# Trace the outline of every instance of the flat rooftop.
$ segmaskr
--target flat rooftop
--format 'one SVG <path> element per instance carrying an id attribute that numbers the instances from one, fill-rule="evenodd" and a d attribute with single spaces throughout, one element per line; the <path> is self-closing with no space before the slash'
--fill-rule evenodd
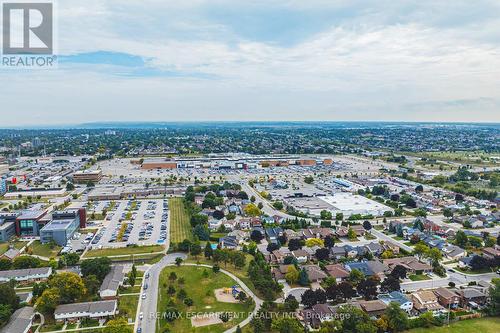
<path id="1" fill-rule="evenodd" d="M 390 208 L 378 202 L 359 195 L 348 193 L 336 193 L 330 196 L 318 197 L 321 201 L 323 201 L 336 209 L 345 211 L 362 209 L 369 210 L 376 210 L 385 209 L 390 210 Z"/>
<path id="2" fill-rule="evenodd" d="M 18 216 L 17 220 L 33 219 L 37 219 L 43 216 L 46 212 L 45 210 L 26 210 L 22 211 L 20 216 Z"/>
<path id="3" fill-rule="evenodd" d="M 67 229 L 74 221 L 74 219 L 63 219 L 59 220 L 53 220 L 46 225 L 42 228 L 42 231 L 46 231 L 63 230 Z"/>

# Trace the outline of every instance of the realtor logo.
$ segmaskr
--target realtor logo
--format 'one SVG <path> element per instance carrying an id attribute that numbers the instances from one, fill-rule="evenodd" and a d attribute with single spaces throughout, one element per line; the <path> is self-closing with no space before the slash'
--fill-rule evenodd
<path id="1" fill-rule="evenodd" d="M 2 13 L 3 21 L 3 54 L 53 54 L 53 3 L 3 3 Z"/>
<path id="2" fill-rule="evenodd" d="M 32 2 L 20 0 L 15 2 L 3 2 L 2 7 L 2 66 L 14 68 L 55 68 L 57 58 L 54 54 L 54 6 L 52 2 Z"/>

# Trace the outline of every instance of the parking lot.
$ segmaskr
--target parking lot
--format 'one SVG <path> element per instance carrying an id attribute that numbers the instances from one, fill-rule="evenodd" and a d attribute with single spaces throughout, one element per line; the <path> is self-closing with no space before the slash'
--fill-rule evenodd
<path id="1" fill-rule="evenodd" d="M 168 201 L 160 199 L 144 200 L 125 200 L 115 201 L 113 205 L 108 202 L 99 202 L 98 207 L 107 208 L 107 213 L 102 227 L 91 242 L 92 249 L 98 248 L 123 247 L 134 244 L 141 245 L 149 245 L 164 244 L 168 230 Z"/>

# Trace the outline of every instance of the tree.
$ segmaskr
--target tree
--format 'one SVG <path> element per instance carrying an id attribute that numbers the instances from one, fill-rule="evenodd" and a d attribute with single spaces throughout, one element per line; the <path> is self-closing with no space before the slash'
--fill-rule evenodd
<path id="1" fill-rule="evenodd" d="M 372 228 L 372 227 L 371 223 L 367 220 L 366 219 L 363 223 L 363 228 L 366 230 L 371 230 Z"/>
<path id="2" fill-rule="evenodd" d="M 283 203 L 280 201 L 276 201 L 273 203 L 273 207 L 278 210 L 282 210 L 284 207 Z"/>
<path id="3" fill-rule="evenodd" d="M 321 249 L 317 249 L 315 253 L 316 258 L 321 261 L 330 259 L 329 258 L 329 249 L 327 248 L 319 248 Z"/>
<path id="4" fill-rule="evenodd" d="M 78 274 L 70 272 L 61 272 L 51 277 L 48 282 L 50 287 L 57 289 L 60 297 L 60 302 L 64 304 L 69 303 L 73 303 L 81 299 L 85 295 L 87 291 L 84 283 L 82 279 Z"/>
<path id="5" fill-rule="evenodd" d="M 308 284 L 310 283 L 309 278 L 307 272 L 303 267 L 300 271 L 298 281 L 299 285 L 304 286 L 310 285 Z"/>
<path id="6" fill-rule="evenodd" d="M 103 329 L 103 333 L 132 333 L 133 331 L 132 327 L 130 326 L 125 318 L 121 317 L 117 317 L 117 318 L 112 319 L 107 322 L 105 328 Z"/>
<path id="7" fill-rule="evenodd" d="M 222 219 L 223 217 L 224 219 L 224 212 L 223 212 L 219 210 L 215 210 L 213 213 L 213 217 L 218 220 Z"/>
<path id="8" fill-rule="evenodd" d="M 434 247 L 428 251 L 427 256 L 431 262 L 434 267 L 439 265 L 439 262 L 442 258 L 442 253 L 438 248 Z"/>
<path id="9" fill-rule="evenodd" d="M 301 299 L 301 303 L 307 308 L 309 308 L 317 304 L 316 294 L 312 289 L 308 289 L 302 294 Z"/>
<path id="10" fill-rule="evenodd" d="M 269 252 L 273 252 L 274 250 L 278 250 L 280 248 L 279 244 L 270 242 L 266 248 L 267 251 Z"/>
<path id="11" fill-rule="evenodd" d="M 308 184 L 312 184 L 314 181 L 314 180 L 313 176 L 308 176 L 304 177 L 304 182 Z"/>
<path id="12" fill-rule="evenodd" d="M 213 250 L 211 245 L 210 242 L 207 242 L 204 250 L 204 254 L 205 258 L 210 259 L 212 258 L 213 254 Z"/>
<path id="13" fill-rule="evenodd" d="M 98 292 L 101 283 L 95 275 L 89 275 L 84 278 L 83 279 L 87 292 L 88 295 L 91 296 L 96 295 Z"/>
<path id="14" fill-rule="evenodd" d="M 208 241 L 210 237 L 210 233 L 206 225 L 200 224 L 199 224 L 195 226 L 193 230 L 193 234 L 199 238 L 197 239 L 204 241 Z"/>
<path id="15" fill-rule="evenodd" d="M 420 184 L 415 187 L 415 192 L 423 192 L 423 190 L 424 190 L 422 185 Z"/>
<path id="16" fill-rule="evenodd" d="M 304 332 L 304 328 L 296 318 L 283 317 L 279 317 L 277 318 L 272 320 L 272 330 L 281 333 L 300 333 Z"/>
<path id="17" fill-rule="evenodd" d="M 290 312 L 295 312 L 298 307 L 299 307 L 299 303 L 295 297 L 294 296 L 290 294 L 285 300 L 284 303 L 285 311 Z"/>
<path id="18" fill-rule="evenodd" d="M 295 267 L 294 265 L 290 265 L 287 269 L 287 273 L 285 274 L 285 278 L 288 283 L 292 284 L 297 282 L 299 278 L 299 272 Z"/>
<path id="19" fill-rule="evenodd" d="M 299 239 L 293 238 L 288 241 L 288 248 L 290 251 L 294 251 L 302 248 L 302 247 L 301 243 Z"/>
<path id="20" fill-rule="evenodd" d="M 333 217 L 331 212 L 327 210 L 321 210 L 320 213 L 320 218 L 323 220 L 331 220 Z"/>
<path id="21" fill-rule="evenodd" d="M 59 303 L 60 297 L 59 292 L 57 288 L 49 288 L 44 291 L 41 296 L 37 299 L 36 303 L 36 307 L 38 311 L 43 312 L 41 313 L 49 314 L 53 313 L 53 312 Z"/>
<path id="22" fill-rule="evenodd" d="M 346 281 L 344 281 L 337 285 L 338 293 L 338 295 L 344 300 L 350 299 L 356 295 L 356 291 L 354 290 L 353 286 L 350 282 Z"/>
<path id="23" fill-rule="evenodd" d="M 1 258 L 0 261 L 0 271 L 9 270 L 10 270 L 12 266 L 12 262 L 9 259 L 5 258 Z"/>
<path id="24" fill-rule="evenodd" d="M 394 332 L 398 332 L 406 330 L 408 327 L 408 316 L 406 312 L 401 309 L 399 304 L 395 302 L 391 302 L 388 307 L 385 311 L 385 315 L 387 316 L 389 328 Z"/>
<path id="25" fill-rule="evenodd" d="M 0 304 L 4 304 L 9 306 L 12 310 L 16 310 L 19 306 L 19 298 L 16 294 L 13 286 L 9 283 L 4 283 L 0 284 Z"/>
<path id="26" fill-rule="evenodd" d="M 15 258 L 14 258 L 12 266 L 15 269 L 19 269 L 36 268 L 40 267 L 42 263 L 40 259 L 38 258 L 26 255 L 22 255 Z"/>
<path id="27" fill-rule="evenodd" d="M 488 268 L 489 268 L 489 261 L 485 257 L 477 255 L 475 255 L 471 260 L 470 265 L 473 271 L 474 270 L 482 270 Z"/>
<path id="28" fill-rule="evenodd" d="M 64 260 L 67 266 L 76 266 L 78 263 L 80 259 L 80 257 L 78 254 L 73 252 L 74 253 L 67 253 L 63 255 Z"/>
<path id="29" fill-rule="evenodd" d="M 390 275 L 383 281 L 382 281 L 380 289 L 382 290 L 380 291 L 386 292 L 399 291 L 400 289 L 400 284 L 399 279 L 396 278 Z"/>
<path id="30" fill-rule="evenodd" d="M 460 247 L 463 248 L 464 248 L 467 246 L 468 240 L 467 236 L 462 230 L 458 230 L 456 233 L 455 238 L 455 244 Z"/>
<path id="31" fill-rule="evenodd" d="M 357 269 L 352 269 L 350 273 L 349 274 L 348 280 L 355 286 L 365 278 L 364 274 L 359 270 Z"/>
<path id="32" fill-rule="evenodd" d="M 251 203 L 247 205 L 246 205 L 244 209 L 244 211 L 246 215 L 256 217 L 254 216 L 259 216 L 261 215 L 261 211 L 260 210 L 255 204 Z"/>
<path id="33" fill-rule="evenodd" d="M 176 267 L 177 265 L 178 267 L 182 264 L 183 260 L 181 257 L 176 257 L 175 260 Z"/>
<path id="34" fill-rule="evenodd" d="M 220 268 L 218 264 L 214 264 L 212 268 L 212 270 L 214 273 L 218 273 L 220 270 Z"/>
<path id="35" fill-rule="evenodd" d="M 365 300 L 370 300 L 374 299 L 377 295 L 377 284 L 373 279 L 369 278 L 366 279 L 361 281 L 357 286 L 357 291 L 360 295 L 364 296 Z"/>
<path id="36" fill-rule="evenodd" d="M 366 313 L 362 310 L 349 305 L 343 306 L 337 311 L 338 318 L 345 318 L 339 322 L 339 328 L 337 331 L 345 333 L 375 333 L 377 329 Z"/>
<path id="37" fill-rule="evenodd" d="M 308 247 L 318 246 L 323 247 L 324 245 L 324 241 L 322 239 L 318 238 L 310 238 L 305 241 L 305 245 Z"/>
<path id="38" fill-rule="evenodd" d="M 12 307 L 11 309 L 10 305 L 4 304 L 0 304 L 0 325 L 2 326 L 6 324 L 9 320 L 12 312 Z"/>
<path id="39" fill-rule="evenodd" d="M 419 243 L 415 245 L 414 249 L 414 253 L 417 257 L 422 258 L 426 256 L 429 252 L 430 249 L 429 248 L 426 244 L 422 243 Z"/>
<path id="40" fill-rule="evenodd" d="M 407 270 L 404 266 L 400 265 L 396 265 L 390 274 L 393 277 L 397 279 L 402 279 L 406 278 L 407 274 Z"/>
<path id="41" fill-rule="evenodd" d="M 133 264 L 132 268 L 128 275 L 128 284 L 133 287 L 135 285 L 135 281 L 137 276 L 137 270 L 135 264 Z"/>
<path id="42" fill-rule="evenodd" d="M 489 290 L 489 295 L 491 299 L 490 303 L 488 307 L 488 310 L 491 315 L 496 316 L 500 315 L 500 279 L 496 278 L 495 278 L 491 280 L 492 286 Z"/>
<path id="43" fill-rule="evenodd" d="M 356 232 L 351 228 L 349 228 L 348 231 L 347 236 L 349 240 L 356 240 L 357 238 Z"/>
<path id="44" fill-rule="evenodd" d="M 97 258 L 89 259 L 82 261 L 80 266 L 82 275 L 85 277 L 90 275 L 94 275 L 102 282 L 107 274 L 111 271 L 111 260 L 106 257 L 99 257 Z"/>
<path id="45" fill-rule="evenodd" d="M 452 218 L 453 216 L 453 211 L 449 208 L 444 208 L 443 211 L 442 210 L 444 216 L 448 218 Z"/>
<path id="46" fill-rule="evenodd" d="M 264 237 L 262 233 L 258 230 L 253 230 L 250 236 L 251 240 L 252 240 L 257 243 L 261 243 L 260 242 Z"/>
<path id="47" fill-rule="evenodd" d="M 326 248 L 330 249 L 335 246 L 335 241 L 333 237 L 329 235 L 324 238 L 324 244 Z"/>
<path id="48" fill-rule="evenodd" d="M 194 242 L 196 243 L 193 243 L 190 249 L 190 254 L 197 258 L 197 256 L 201 254 L 202 250 L 200 245 L 199 242 Z"/>

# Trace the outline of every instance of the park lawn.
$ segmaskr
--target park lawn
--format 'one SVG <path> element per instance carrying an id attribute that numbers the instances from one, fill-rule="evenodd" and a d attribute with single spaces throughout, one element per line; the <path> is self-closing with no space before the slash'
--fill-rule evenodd
<path id="1" fill-rule="evenodd" d="M 68 323 L 66 327 L 66 329 L 75 329 L 77 325 L 76 323 Z"/>
<path id="2" fill-rule="evenodd" d="M 127 295 L 125 296 L 119 296 L 118 303 L 118 305 L 119 315 L 127 319 L 129 318 L 133 321 L 135 321 L 136 313 L 140 295 Z"/>
<path id="3" fill-rule="evenodd" d="M 179 243 L 186 239 L 192 239 L 192 235 L 190 222 L 190 218 L 188 213 L 184 206 L 183 199 L 179 197 L 175 197 L 170 199 L 169 198 L 170 221 L 170 241 L 173 243 Z"/>
<path id="4" fill-rule="evenodd" d="M 426 275 L 422 274 L 416 274 L 414 275 L 410 275 L 408 278 L 413 281 L 419 281 L 430 280 L 431 278 Z"/>
<path id="5" fill-rule="evenodd" d="M 162 314 L 167 307 L 169 300 L 175 302 L 175 307 L 183 316 L 169 323 L 164 318 L 160 319 L 159 327 L 169 326 L 171 332 L 176 332 L 217 333 L 222 332 L 236 325 L 247 317 L 248 313 L 253 310 L 254 305 L 239 303 L 225 303 L 217 301 L 214 294 L 214 289 L 224 288 L 228 288 L 236 284 L 230 277 L 221 272 L 215 273 L 209 268 L 192 266 L 171 266 L 166 268 L 160 273 L 158 311 Z M 185 315 L 189 312 L 209 313 L 228 312 L 240 315 L 224 323 L 205 326 L 196 328 L 191 326 L 191 319 Z M 188 297 L 192 299 L 194 304 L 189 307 L 175 297 L 168 297 L 167 290 L 171 284 L 177 291 L 181 289 L 186 290 Z M 178 278 L 184 278 L 184 284 L 180 286 L 177 280 L 172 283 L 168 278 L 171 272 L 175 272 Z M 208 273 L 208 277 L 203 277 L 204 270 Z"/>
<path id="6" fill-rule="evenodd" d="M 0 255 L 5 253 L 9 248 L 9 243 L 0 243 Z"/>
<path id="7" fill-rule="evenodd" d="M 64 324 L 65 323 L 56 323 L 54 324 L 45 324 L 41 327 L 39 331 L 42 332 L 58 331 L 61 330 Z"/>
<path id="8" fill-rule="evenodd" d="M 21 249 L 29 243 L 25 241 L 15 241 L 11 243 L 13 244 L 11 245 L 13 245 L 15 249 L 19 250 Z"/>
<path id="9" fill-rule="evenodd" d="M 30 246 L 33 255 L 36 255 L 45 257 L 49 258 L 53 258 L 57 257 L 58 253 L 61 251 L 62 247 L 54 244 L 43 244 L 39 241 L 38 240 L 33 242 Z"/>
<path id="10" fill-rule="evenodd" d="M 253 283 L 247 275 L 249 262 L 255 258 L 251 255 L 246 253 L 246 260 L 244 268 L 237 268 L 231 264 L 224 265 L 224 263 L 219 263 L 219 266 L 223 269 L 233 274 L 245 283 L 250 290 L 255 294 L 261 297 L 263 296 L 255 287 Z M 213 261 L 208 259 L 201 255 L 196 258 L 190 255 L 189 256 L 186 261 L 192 263 L 197 263 L 209 265 L 214 265 Z"/>
<path id="11" fill-rule="evenodd" d="M 429 328 L 419 328 L 406 331 L 404 332 L 408 333 L 468 333 L 472 332 L 489 333 L 493 333 L 500 332 L 500 318 L 496 317 L 488 317 L 486 318 L 472 319 L 460 321 L 450 324 L 450 326 L 435 327 Z"/>
<path id="12" fill-rule="evenodd" d="M 85 257 L 95 257 L 108 256 L 127 255 L 148 253 L 152 253 L 164 251 L 164 247 L 161 245 L 151 245 L 147 246 L 134 246 L 118 248 L 114 248 L 100 249 L 91 250 L 86 253 Z"/>
<path id="13" fill-rule="evenodd" d="M 119 291 L 120 295 L 124 294 L 139 293 L 140 293 L 141 288 L 141 284 L 139 281 L 139 283 L 132 287 L 133 286 L 124 287 L 120 287 Z"/>

